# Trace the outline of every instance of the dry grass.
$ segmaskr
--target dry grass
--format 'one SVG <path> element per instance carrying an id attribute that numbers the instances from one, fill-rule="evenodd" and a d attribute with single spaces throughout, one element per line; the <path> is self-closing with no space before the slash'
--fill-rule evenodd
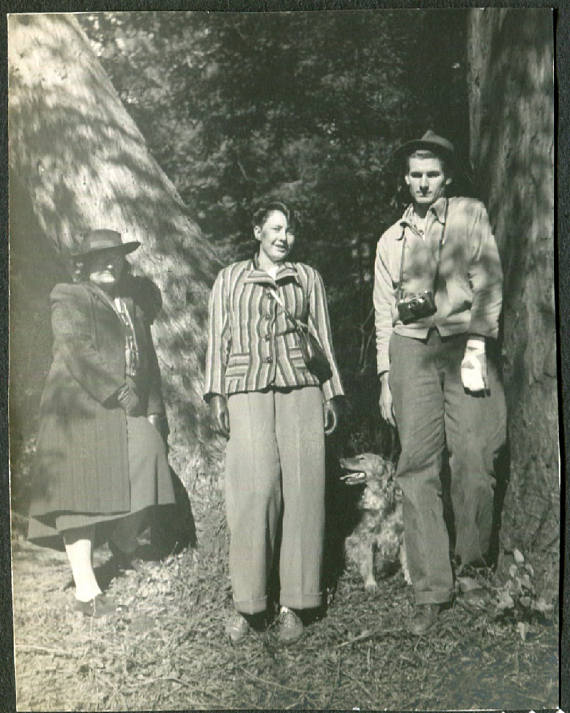
<path id="1" fill-rule="evenodd" d="M 109 591 L 127 610 L 106 620 L 87 620 L 70 610 L 71 590 L 62 590 L 69 577 L 65 556 L 36 548 L 21 539 L 14 541 L 15 634 L 18 708 L 28 710 L 127 710 L 260 708 L 303 709 L 384 709 L 394 710 L 498 707 L 504 709 L 557 707 L 557 626 L 533 625 L 524 643 L 512 623 L 495 622 L 485 615 L 473 615 L 458 605 L 443 614 L 434 635 L 417 640 L 406 633 L 405 622 L 411 611 L 411 594 L 400 573 L 382 583 L 376 595 L 366 594 L 356 573 L 348 570 L 340 579 L 326 613 L 308 626 L 302 645 L 287 650 L 277 646 L 272 628 L 254 635 L 235 648 L 227 644 L 223 632 L 224 618 L 230 607 L 231 593 L 226 564 L 227 538 L 219 489 L 211 487 L 194 492 L 193 505 L 197 516 L 199 547 L 113 579 Z M 108 555 L 98 552 L 98 562 L 103 562 Z"/>

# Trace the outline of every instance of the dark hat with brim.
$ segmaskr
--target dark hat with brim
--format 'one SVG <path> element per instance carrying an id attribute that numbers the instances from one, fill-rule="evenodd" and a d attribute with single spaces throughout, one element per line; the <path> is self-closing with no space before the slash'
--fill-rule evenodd
<path id="1" fill-rule="evenodd" d="M 72 250 L 72 258 L 83 258 L 101 252 L 113 252 L 125 255 L 137 249 L 142 244 L 138 241 L 122 242 L 121 235 L 119 232 L 107 229 L 97 229 L 89 232 L 82 240 L 76 249 Z"/>
<path id="2" fill-rule="evenodd" d="M 405 143 L 395 150 L 393 156 L 400 158 L 404 156 L 408 156 L 417 150 L 427 150 L 448 160 L 455 161 L 455 148 L 452 142 L 438 135 L 431 130 L 427 130 L 420 139 L 414 139 Z"/>

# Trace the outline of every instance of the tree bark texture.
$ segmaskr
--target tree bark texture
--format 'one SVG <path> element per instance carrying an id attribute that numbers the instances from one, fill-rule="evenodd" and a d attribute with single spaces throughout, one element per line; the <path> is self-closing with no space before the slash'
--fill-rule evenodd
<path id="1" fill-rule="evenodd" d="M 510 479 L 503 511 L 503 541 L 507 547 L 514 545 L 539 550 L 558 549 L 560 520 L 559 451 L 554 263 L 554 169 L 553 14 L 549 9 L 488 9 L 472 9 L 469 14 L 468 40 L 471 146 L 471 159 L 482 197 L 487 205 L 501 255 L 505 276 L 502 340 L 510 452 Z"/>
<path id="2" fill-rule="evenodd" d="M 12 433 L 18 436 L 33 424 L 48 363 L 51 337 L 48 294 L 55 283 L 70 277 L 67 253 L 86 229 L 107 227 L 121 232 L 125 241 L 138 240 L 143 245 L 129 257 L 136 274 L 147 277 L 148 296 L 159 312 L 153 326 L 170 426 L 171 462 L 186 485 L 193 477 L 192 467 L 204 462 L 203 444 L 210 440 L 201 392 L 209 289 L 216 269 L 216 260 L 171 183 L 150 154 L 144 140 L 101 67 L 76 19 L 72 15 L 40 14 L 9 17 L 9 134 L 12 345 L 11 414 Z"/>

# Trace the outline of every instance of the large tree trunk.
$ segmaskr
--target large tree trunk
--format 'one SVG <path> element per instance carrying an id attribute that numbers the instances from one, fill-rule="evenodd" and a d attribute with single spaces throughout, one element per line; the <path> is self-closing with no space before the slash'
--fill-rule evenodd
<path id="1" fill-rule="evenodd" d="M 511 471 L 503 515 L 503 531 L 506 543 L 539 550 L 557 549 L 560 520 L 559 503 L 559 468 L 554 276 L 554 184 L 553 25 L 552 12 L 547 9 L 507 9 L 470 10 L 468 36 L 471 137 L 471 156 L 495 232 L 502 258 L 505 275 L 503 322 L 503 345 L 506 393 L 509 412 L 509 431 Z"/>
<path id="2" fill-rule="evenodd" d="M 9 77 L 11 296 L 12 334 L 11 425 L 14 446 L 33 431 L 41 389 L 49 362 L 50 334 L 48 294 L 55 283 L 70 276 L 66 253 L 84 230 L 104 226 L 121 231 L 124 240 L 139 240 L 143 246 L 130 257 L 135 273 L 149 278 L 161 291 L 163 306 L 153 326 L 170 424 L 171 462 L 187 485 L 194 475 L 190 467 L 203 463 L 205 453 L 200 446 L 209 440 L 201 394 L 208 293 L 216 263 L 196 224 L 189 217 L 174 187 L 148 152 L 144 139 L 123 106 L 73 15 L 40 14 L 9 17 Z M 18 464 L 13 461 L 15 480 L 18 476 Z"/>

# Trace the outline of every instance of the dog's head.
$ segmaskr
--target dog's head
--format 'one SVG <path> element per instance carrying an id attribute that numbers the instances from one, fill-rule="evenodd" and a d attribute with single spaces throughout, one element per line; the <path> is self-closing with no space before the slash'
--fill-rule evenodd
<path id="1" fill-rule="evenodd" d="M 395 496 L 394 469 L 393 463 L 376 454 L 366 453 L 352 457 L 340 459 L 340 465 L 349 472 L 340 477 L 346 485 L 358 485 L 365 484 L 360 501 L 360 508 L 366 510 L 383 510 L 392 504 Z"/>
<path id="2" fill-rule="evenodd" d="M 344 458 L 340 459 L 340 466 L 348 472 L 343 478 L 344 482 L 350 485 L 377 480 L 385 480 L 392 475 L 394 468 L 393 464 L 389 461 L 376 454 L 370 453 L 365 453 L 349 458 Z"/>

